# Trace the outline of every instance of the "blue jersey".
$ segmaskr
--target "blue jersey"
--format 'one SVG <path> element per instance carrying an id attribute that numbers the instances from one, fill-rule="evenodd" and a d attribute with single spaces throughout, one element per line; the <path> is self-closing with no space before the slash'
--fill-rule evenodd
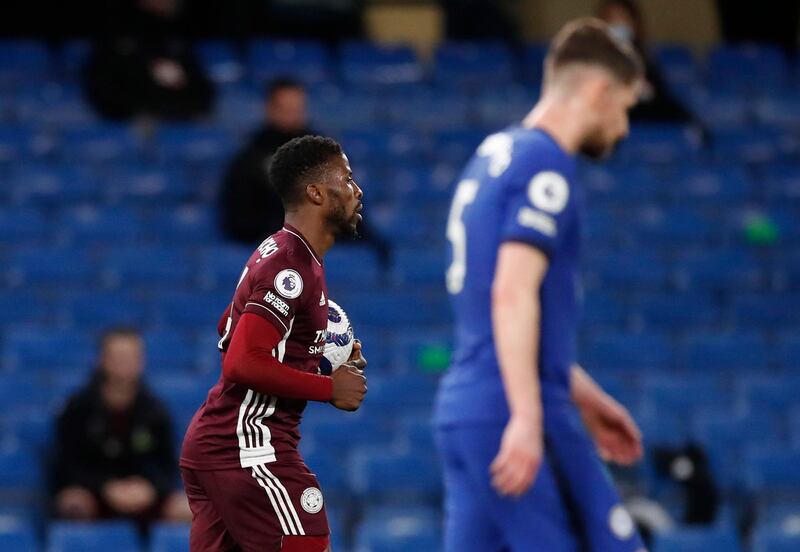
<path id="1" fill-rule="evenodd" d="M 486 138 L 466 167 L 453 197 L 447 230 L 451 255 L 446 279 L 455 315 L 455 348 L 451 368 L 442 380 L 437 401 L 436 421 L 443 425 L 465 422 L 505 420 L 509 415 L 495 351 L 491 318 L 491 290 L 499 248 L 503 242 L 512 241 L 528 243 L 544 252 L 550 262 L 540 289 L 541 314 L 538 364 L 543 400 L 556 396 L 568 397 L 570 370 L 576 359 L 576 330 L 579 307 L 578 265 L 581 228 L 580 217 L 582 198 L 575 181 L 575 160 L 544 131 L 516 126 Z"/>

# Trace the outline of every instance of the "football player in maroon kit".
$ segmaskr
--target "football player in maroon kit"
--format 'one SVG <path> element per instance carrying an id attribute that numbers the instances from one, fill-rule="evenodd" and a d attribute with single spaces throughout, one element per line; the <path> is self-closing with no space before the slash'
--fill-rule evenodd
<path id="1" fill-rule="evenodd" d="M 363 368 L 366 363 L 356 343 L 351 360 L 328 376 L 318 374 L 325 341 L 328 307 L 322 258 L 337 238 L 356 236 L 361 216 L 363 192 L 355 182 L 346 156 L 335 140 L 309 135 L 288 142 L 277 151 L 270 167 L 270 180 L 285 206 L 285 226 L 258 246 L 243 269 L 231 304 L 220 322 L 222 375 L 192 420 L 185 437 L 180 462 L 183 480 L 193 515 L 190 542 L 191 552 L 322 552 L 329 549 L 329 529 L 320 485 L 298 452 L 299 424 L 307 401 L 329 402 L 338 409 L 356 411 L 367 391 Z"/>

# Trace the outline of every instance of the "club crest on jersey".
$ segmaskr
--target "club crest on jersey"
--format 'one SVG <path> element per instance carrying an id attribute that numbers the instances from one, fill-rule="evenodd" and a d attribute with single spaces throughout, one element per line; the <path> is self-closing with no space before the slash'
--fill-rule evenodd
<path id="1" fill-rule="evenodd" d="M 284 269 L 277 274 L 274 281 L 274 285 L 277 292 L 285 298 L 292 299 L 299 297 L 301 295 L 303 287 L 303 282 L 299 273 L 291 269 Z"/>
<path id="2" fill-rule="evenodd" d="M 309 487 L 301 494 L 301 505 L 305 511 L 311 514 L 315 514 L 322 510 L 323 504 L 323 496 L 319 489 L 313 487 Z"/>

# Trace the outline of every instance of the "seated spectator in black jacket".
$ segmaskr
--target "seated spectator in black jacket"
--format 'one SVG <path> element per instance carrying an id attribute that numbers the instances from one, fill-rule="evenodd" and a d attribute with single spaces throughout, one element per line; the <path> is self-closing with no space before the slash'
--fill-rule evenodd
<path id="1" fill-rule="evenodd" d="M 268 167 L 274 153 L 280 146 L 294 138 L 315 133 L 308 125 L 306 92 L 300 83 L 289 79 L 277 79 L 269 84 L 266 91 L 265 124 L 253 134 L 247 146 L 237 154 L 231 163 L 224 178 L 220 195 L 221 221 L 224 233 L 229 239 L 251 245 L 256 244 L 281 228 L 283 224 L 284 214 L 280 199 L 270 185 L 268 178 Z"/>
<path id="2" fill-rule="evenodd" d="M 643 17 L 635 0 L 603 0 L 598 4 L 597 16 L 607 22 L 613 34 L 623 40 L 630 42 L 645 62 L 645 76 L 646 82 L 639 103 L 629 112 L 632 122 L 662 122 L 697 123 L 695 116 L 672 94 L 663 78 L 659 69 L 650 56 L 647 47 Z"/>
<path id="3" fill-rule="evenodd" d="M 175 448 L 169 416 L 162 402 L 154 396 L 142 381 L 145 353 L 142 339 L 136 330 L 119 328 L 108 331 L 101 341 L 99 364 L 88 385 L 70 398 L 57 423 L 56 440 L 52 477 L 55 512 L 59 517 L 78 519 L 125 517 L 144 522 L 155 519 L 186 520 L 192 518 L 182 491 L 176 491 L 177 465 L 174 453 Z"/>
<path id="4" fill-rule="evenodd" d="M 176 0 L 124 0 L 107 4 L 98 14 L 103 23 L 101 35 L 95 43 L 84 70 L 86 95 L 93 107 L 105 118 L 123 120 L 141 116 L 150 116 L 166 120 L 186 120 L 200 117 L 211 112 L 215 94 L 213 86 L 196 59 L 189 42 L 177 37 L 181 27 L 181 3 Z"/>
<path id="5" fill-rule="evenodd" d="M 308 125 L 307 94 L 302 84 L 291 79 L 281 78 L 268 83 L 266 91 L 265 114 L 264 125 L 254 133 L 249 142 L 233 159 L 224 178 L 219 196 L 220 220 L 226 238 L 253 246 L 283 227 L 284 211 L 280 199 L 269 183 L 268 168 L 275 151 L 285 143 L 294 138 L 317 133 Z M 359 228 L 361 239 L 357 243 L 367 243 L 375 248 L 385 264 L 388 254 L 388 247 L 370 228 L 368 224 L 362 223 Z"/>

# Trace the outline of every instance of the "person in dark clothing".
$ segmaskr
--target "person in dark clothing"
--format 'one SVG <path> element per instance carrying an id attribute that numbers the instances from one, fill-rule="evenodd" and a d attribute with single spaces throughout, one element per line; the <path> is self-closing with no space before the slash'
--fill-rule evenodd
<path id="1" fill-rule="evenodd" d="M 266 92 L 265 125 L 254 134 L 248 144 L 231 162 L 223 182 L 220 195 L 220 217 L 223 231 L 229 239 L 249 244 L 256 243 L 276 232 L 282 227 L 284 216 L 283 207 L 277 195 L 271 187 L 268 178 L 268 168 L 274 153 L 280 146 L 294 138 L 315 133 L 308 125 L 306 92 L 300 83 L 289 79 L 277 79 L 269 84 Z"/>
<path id="2" fill-rule="evenodd" d="M 140 116 L 151 116 L 166 120 L 186 120 L 198 118 L 211 112 L 215 96 L 213 85 L 200 66 L 188 41 L 179 38 L 181 3 L 175 0 L 126 0 L 118 3 L 110 3 L 98 13 L 103 23 L 103 32 L 98 38 L 84 68 L 84 86 L 87 98 L 101 116 L 114 120 L 124 120 Z"/>
<path id="3" fill-rule="evenodd" d="M 250 245 L 261 241 L 283 227 L 284 211 L 280 198 L 269 183 L 268 170 L 272 158 L 277 149 L 291 139 L 316 133 L 308 124 L 307 95 L 302 84 L 292 79 L 282 78 L 270 82 L 266 88 L 265 125 L 254 133 L 248 144 L 233 159 L 224 178 L 219 195 L 220 220 L 224 234 L 228 239 Z M 365 243 L 373 247 L 384 264 L 388 263 L 388 246 L 365 222 L 359 228 L 360 240 L 351 243 Z"/>
<path id="4" fill-rule="evenodd" d="M 99 364 L 87 386 L 71 397 L 57 423 L 52 479 L 55 514 L 62 518 L 85 519 L 128 517 L 142 522 L 162 518 L 176 521 L 190 519 L 187 501 L 182 492 L 176 492 L 177 468 L 170 418 L 163 404 L 144 384 L 141 378 L 144 362 L 144 344 L 136 330 L 120 328 L 107 331 L 101 342 Z"/>
<path id="5" fill-rule="evenodd" d="M 672 122 L 694 124 L 698 123 L 694 114 L 677 99 L 669 89 L 658 67 L 648 53 L 646 35 L 643 18 L 638 6 L 634 0 L 602 0 L 597 7 L 596 15 L 608 23 L 613 34 L 619 38 L 631 43 L 645 62 L 645 83 L 639 103 L 630 112 L 631 122 Z"/>

